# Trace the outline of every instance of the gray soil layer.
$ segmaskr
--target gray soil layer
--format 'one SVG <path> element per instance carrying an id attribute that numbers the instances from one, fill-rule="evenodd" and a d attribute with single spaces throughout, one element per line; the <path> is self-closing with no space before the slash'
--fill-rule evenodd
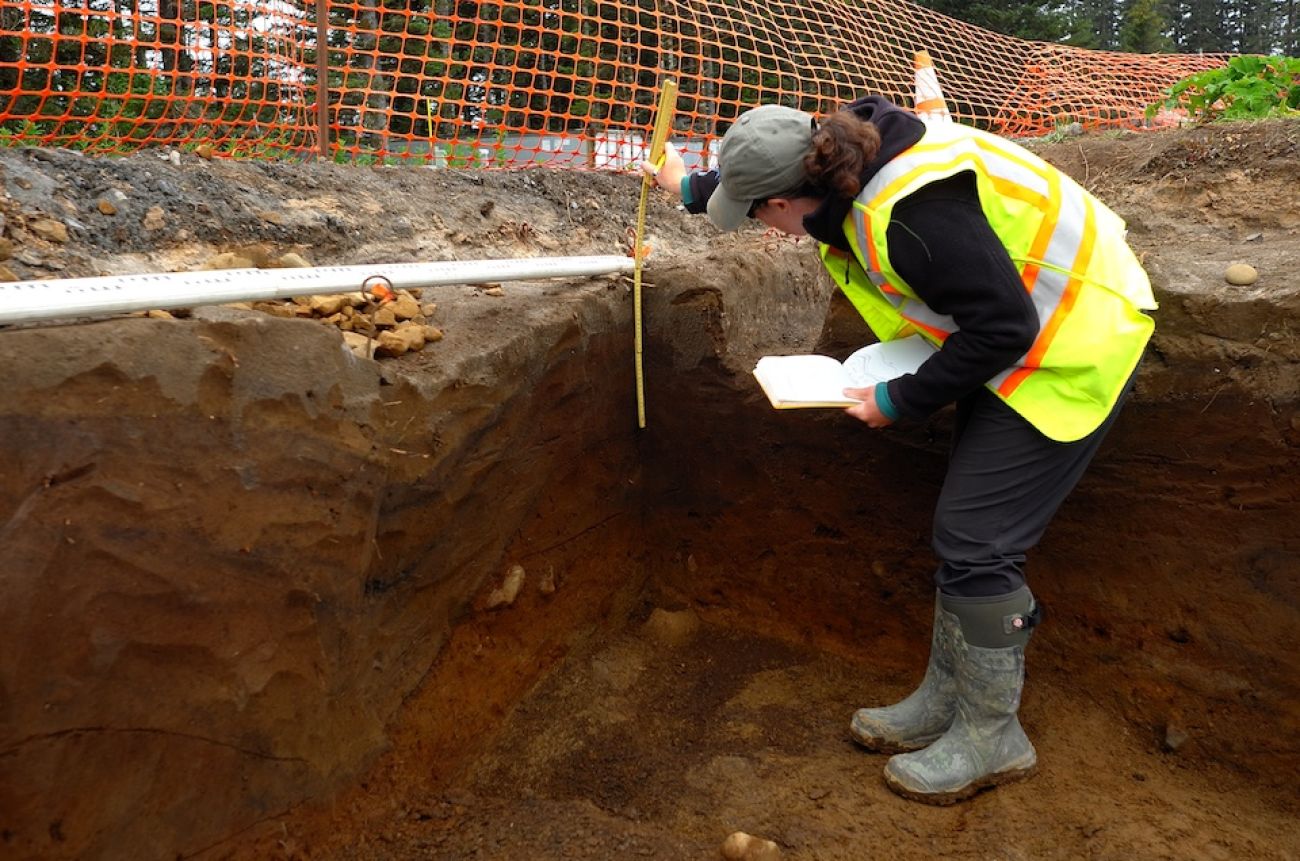
<path id="1" fill-rule="evenodd" d="M 890 794 L 880 775 L 886 758 L 853 748 L 846 729 L 853 709 L 899 698 L 921 678 L 931 605 L 930 510 L 942 478 L 949 414 L 875 433 L 834 411 L 773 412 L 748 373 L 759 354 L 816 350 L 842 356 L 870 338 L 821 271 L 812 244 L 749 230 L 724 237 L 655 196 L 650 207 L 645 295 L 647 428 L 635 427 L 631 283 L 627 277 L 431 288 L 421 295 L 444 339 L 396 359 L 356 358 L 334 327 L 285 305 L 283 316 L 230 308 L 0 330 L 0 440 L 9 456 L 0 483 L 0 855 L 7 858 L 706 859 L 737 829 L 776 841 L 789 859 L 1298 857 L 1300 536 L 1295 517 L 1300 473 L 1300 123 L 1281 121 L 1074 140 L 1037 148 L 1125 216 L 1162 305 L 1132 403 L 1028 565 L 1049 620 L 1031 643 L 1022 719 L 1040 754 L 1039 774 L 947 809 L 921 807 Z M 17 279 L 198 268 L 225 251 L 267 266 L 292 251 L 316 264 L 628 253 L 640 183 L 634 177 L 544 170 L 476 173 L 156 158 L 92 159 L 64 151 L 0 150 L 0 266 Z M 1223 280 L 1230 263 L 1251 263 L 1260 278 L 1247 287 Z"/>

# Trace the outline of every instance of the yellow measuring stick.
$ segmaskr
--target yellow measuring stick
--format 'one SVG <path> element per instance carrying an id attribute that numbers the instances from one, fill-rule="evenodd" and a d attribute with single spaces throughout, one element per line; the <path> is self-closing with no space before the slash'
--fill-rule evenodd
<path id="1" fill-rule="evenodd" d="M 639 428 L 646 428 L 643 361 L 642 281 L 642 271 L 645 254 L 643 243 L 648 195 L 653 182 L 651 176 L 643 175 L 634 249 L 634 328 L 636 393 Z M 665 145 L 675 113 L 677 97 L 677 84 L 673 79 L 666 79 L 662 86 L 655 121 L 648 152 L 648 161 L 658 167 L 662 165 Z"/>

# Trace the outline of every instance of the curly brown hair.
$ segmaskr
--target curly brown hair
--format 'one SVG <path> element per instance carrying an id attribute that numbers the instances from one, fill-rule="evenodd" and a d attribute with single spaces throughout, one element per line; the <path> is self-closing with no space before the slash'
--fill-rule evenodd
<path id="1" fill-rule="evenodd" d="M 874 124 L 860 119 L 850 112 L 842 110 L 820 122 L 812 138 L 811 148 L 804 158 L 804 168 L 811 183 L 830 192 L 849 198 L 855 197 L 861 190 L 861 175 L 868 164 L 876 157 L 881 145 L 880 135 Z"/>

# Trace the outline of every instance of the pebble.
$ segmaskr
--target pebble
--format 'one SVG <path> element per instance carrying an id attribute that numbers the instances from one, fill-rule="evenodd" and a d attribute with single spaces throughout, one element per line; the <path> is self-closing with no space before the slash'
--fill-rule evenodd
<path id="1" fill-rule="evenodd" d="M 348 297 L 342 293 L 333 295 L 313 295 L 309 297 L 308 307 L 314 312 L 324 317 L 328 317 L 340 313 L 342 309 L 348 305 Z"/>
<path id="2" fill-rule="evenodd" d="M 544 595 L 551 595 L 557 590 L 557 580 L 555 570 L 553 565 L 548 565 L 546 571 L 542 574 L 539 585 L 539 591 Z"/>
<path id="3" fill-rule="evenodd" d="M 202 266 L 202 270 L 222 270 L 254 268 L 253 261 L 246 257 L 230 252 L 222 252 L 208 259 Z"/>
<path id="4" fill-rule="evenodd" d="M 373 358 L 376 345 L 375 341 L 359 333 L 345 331 L 342 334 L 345 344 L 350 351 L 355 355 L 362 358 Z"/>
<path id="5" fill-rule="evenodd" d="M 274 253 L 270 247 L 261 243 L 255 243 L 230 249 L 235 253 L 252 261 L 252 265 L 258 268 L 267 268 L 273 265 Z"/>
<path id="6" fill-rule="evenodd" d="M 700 621 L 697 615 L 690 609 L 674 611 L 656 607 L 645 624 L 646 633 L 665 645 L 679 645 L 688 641 L 700 627 Z"/>
<path id="7" fill-rule="evenodd" d="M 486 605 L 488 609 L 494 609 L 500 607 L 509 607 L 514 603 L 523 587 L 526 577 L 524 568 L 517 564 L 512 566 L 504 579 L 501 587 L 493 590 L 488 597 Z"/>
<path id="8" fill-rule="evenodd" d="M 424 328 L 424 332 L 426 344 L 440 341 L 444 338 L 444 334 L 442 330 L 436 327 L 426 325 Z"/>
<path id="9" fill-rule="evenodd" d="M 97 200 L 97 207 L 99 212 L 107 216 L 114 216 L 118 214 L 118 209 L 116 205 L 106 197 Z"/>
<path id="10" fill-rule="evenodd" d="M 254 304 L 254 310 L 269 314 L 269 315 L 282 318 L 292 318 L 297 315 L 291 306 L 273 302 L 259 302 Z"/>
<path id="11" fill-rule="evenodd" d="M 399 357 L 408 353 L 407 341 L 394 332 L 385 330 L 380 332 L 376 340 L 376 354 L 394 357 Z"/>
<path id="12" fill-rule="evenodd" d="M 53 219 L 41 218 L 28 223 L 28 229 L 37 236 L 51 242 L 66 243 L 69 238 L 67 226 L 62 222 Z"/>
<path id="13" fill-rule="evenodd" d="M 731 861 L 779 861 L 781 854 L 780 848 L 772 841 L 750 835 L 744 832 L 735 832 L 726 839 L 721 848 L 722 857 Z"/>
<path id="14" fill-rule="evenodd" d="M 412 352 L 421 350 L 426 342 L 423 325 L 411 323 L 402 323 L 392 333 L 405 341 L 407 346 L 407 350 Z"/>
<path id="15" fill-rule="evenodd" d="M 498 286 L 496 287 L 489 287 L 483 291 L 486 296 L 499 297 L 504 296 L 504 290 Z"/>
<path id="16" fill-rule="evenodd" d="M 145 214 L 142 220 L 142 225 L 145 230 L 150 231 L 160 230 L 166 225 L 165 212 L 160 206 L 152 206 Z"/>
<path id="17" fill-rule="evenodd" d="M 395 313 L 390 306 L 386 305 L 376 310 L 372 315 L 372 320 L 376 326 L 395 327 L 398 321 Z"/>
<path id="18" fill-rule="evenodd" d="M 278 265 L 282 268 L 311 268 L 312 264 L 299 254 L 293 252 L 289 252 L 280 256 L 278 260 Z"/>
<path id="19" fill-rule="evenodd" d="M 159 319 L 168 320 L 175 319 L 173 314 L 165 310 L 155 309 L 147 312 L 146 316 L 151 319 Z"/>
<path id="20" fill-rule="evenodd" d="M 1163 742 L 1164 749 L 1169 752 L 1176 752 L 1187 743 L 1190 738 L 1189 734 L 1185 730 L 1178 726 L 1171 723 L 1166 726 L 1165 734 Z"/>
<path id="21" fill-rule="evenodd" d="M 1248 264 L 1238 263 L 1228 267 L 1224 274 L 1225 280 L 1230 284 L 1238 286 L 1248 286 L 1254 284 L 1258 279 L 1258 272 L 1254 267 Z"/>
<path id="22" fill-rule="evenodd" d="M 395 316 L 399 320 L 408 320 L 419 315 L 421 311 L 419 303 L 416 299 L 408 294 L 399 294 L 393 303 L 389 306 Z"/>

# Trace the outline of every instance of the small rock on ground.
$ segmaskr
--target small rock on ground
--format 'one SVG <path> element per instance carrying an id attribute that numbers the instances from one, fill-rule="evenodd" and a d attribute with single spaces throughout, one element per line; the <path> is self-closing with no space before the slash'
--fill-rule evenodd
<path id="1" fill-rule="evenodd" d="M 781 853 L 779 846 L 775 842 L 741 832 L 735 832 L 726 839 L 721 848 L 722 857 L 728 861 L 780 861 Z"/>

